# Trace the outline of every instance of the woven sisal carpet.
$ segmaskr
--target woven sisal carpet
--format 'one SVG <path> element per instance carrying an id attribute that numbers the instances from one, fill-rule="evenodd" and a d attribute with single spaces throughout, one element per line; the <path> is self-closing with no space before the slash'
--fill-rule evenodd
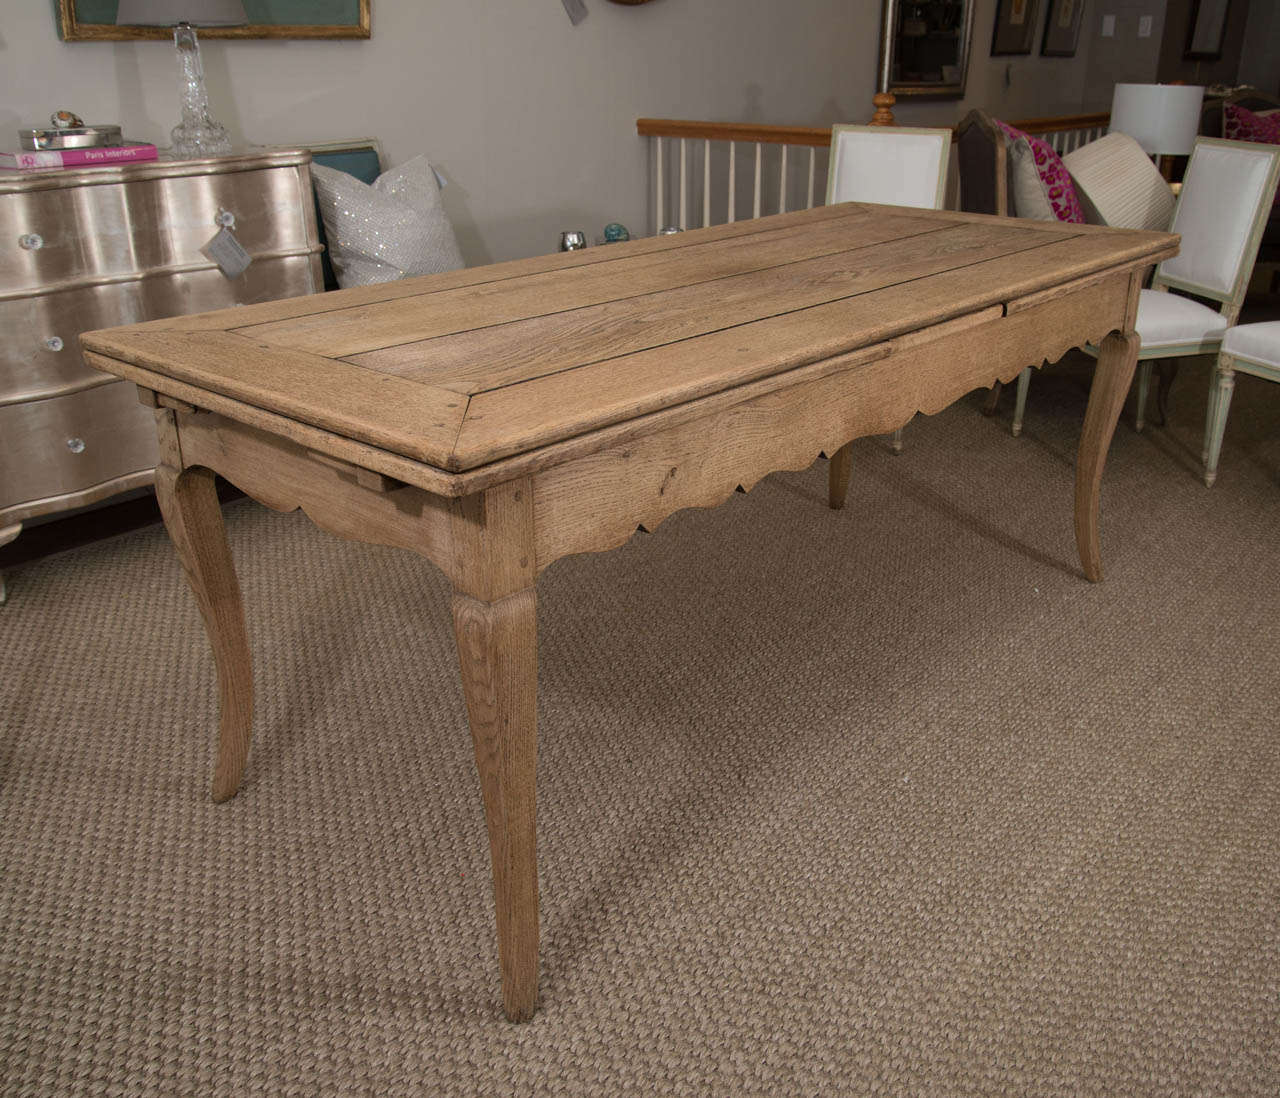
<path id="1" fill-rule="evenodd" d="M 899 459 L 878 439 L 860 441 L 848 509 L 825 509 L 825 465 L 773 477 L 714 511 L 683 513 L 617 552 L 558 563 L 540 581 L 542 1001 L 535 1021 L 519 1028 L 501 1020 L 485 839 L 442 578 L 408 554 L 348 544 L 244 501 L 227 508 L 257 658 L 258 734 L 241 796 L 220 807 L 208 802 L 214 719 L 213 670 L 195 610 L 162 531 L 150 529 L 16 570 L 0 621 L 0 1093 L 25 1096 L 110 1095 L 1277 1095 L 1280 1078 L 1280 388 L 1241 377 L 1217 486 L 1197 480 L 1204 372 L 1184 369 L 1169 430 L 1119 427 L 1104 488 L 1104 584 L 1081 579 L 1070 530 L 1071 465 L 1087 375 L 1069 366 L 1036 376 L 1023 438 L 977 413 L 977 397 L 910 427 Z"/>

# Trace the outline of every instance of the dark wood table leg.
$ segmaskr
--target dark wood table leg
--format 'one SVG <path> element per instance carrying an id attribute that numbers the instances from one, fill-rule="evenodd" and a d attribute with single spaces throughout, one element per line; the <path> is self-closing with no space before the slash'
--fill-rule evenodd
<path id="1" fill-rule="evenodd" d="M 1108 449 L 1134 374 L 1140 342 L 1135 332 L 1111 332 L 1101 344 L 1089 397 L 1077 456 L 1074 515 L 1076 541 L 1085 576 L 1096 583 L 1102 579 L 1099 524 L 1100 485 Z"/>

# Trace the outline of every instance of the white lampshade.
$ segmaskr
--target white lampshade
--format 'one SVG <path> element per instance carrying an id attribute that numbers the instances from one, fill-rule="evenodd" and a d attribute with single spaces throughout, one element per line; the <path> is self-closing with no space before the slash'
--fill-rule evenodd
<path id="1" fill-rule="evenodd" d="M 116 25 L 131 26 L 174 26 L 182 21 L 197 27 L 246 25 L 248 20 L 242 0 L 119 0 Z"/>
<path id="2" fill-rule="evenodd" d="M 1204 86 L 1151 84 L 1116 84 L 1114 92 L 1109 131 L 1124 133 L 1135 139 L 1149 155 L 1185 155 L 1191 153 L 1199 126 Z"/>

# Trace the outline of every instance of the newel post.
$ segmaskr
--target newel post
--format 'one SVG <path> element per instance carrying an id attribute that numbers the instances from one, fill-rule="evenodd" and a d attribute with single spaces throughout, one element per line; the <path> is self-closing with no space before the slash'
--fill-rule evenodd
<path id="1" fill-rule="evenodd" d="M 896 102 L 896 96 L 889 92 L 885 91 L 873 95 L 873 103 L 876 109 L 874 114 L 869 123 L 872 126 L 892 126 L 897 124 L 891 108 Z"/>

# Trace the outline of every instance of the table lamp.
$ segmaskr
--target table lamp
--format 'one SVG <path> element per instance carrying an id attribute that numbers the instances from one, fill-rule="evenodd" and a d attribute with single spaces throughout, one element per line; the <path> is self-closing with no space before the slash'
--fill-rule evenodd
<path id="1" fill-rule="evenodd" d="M 1121 132 L 1135 139 L 1151 157 L 1187 155 L 1192 151 L 1199 126 L 1204 87 L 1191 85 L 1147 84 L 1121 84 L 1115 86 L 1112 105 L 1109 132 Z"/>
<path id="2" fill-rule="evenodd" d="M 248 20 L 242 0 L 119 0 L 116 25 L 173 26 L 181 80 L 182 120 L 171 132 L 172 154 L 181 160 L 229 154 L 233 149 L 225 127 L 211 119 L 196 28 L 200 26 L 221 26 L 247 24 Z"/>

